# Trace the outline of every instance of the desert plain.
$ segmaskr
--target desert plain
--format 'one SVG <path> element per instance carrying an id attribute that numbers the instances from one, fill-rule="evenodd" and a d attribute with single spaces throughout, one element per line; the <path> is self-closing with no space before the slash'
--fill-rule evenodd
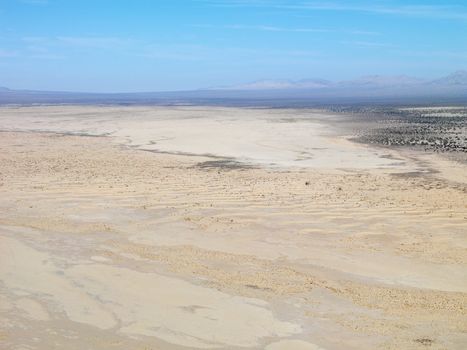
<path id="1" fill-rule="evenodd" d="M 0 107 L 0 349 L 261 349 L 274 350 L 391 349 L 467 349 L 467 163 L 434 152 L 353 142 L 352 130 L 341 126 L 349 115 L 314 109 L 285 109 L 176 106 L 59 106 Z"/>

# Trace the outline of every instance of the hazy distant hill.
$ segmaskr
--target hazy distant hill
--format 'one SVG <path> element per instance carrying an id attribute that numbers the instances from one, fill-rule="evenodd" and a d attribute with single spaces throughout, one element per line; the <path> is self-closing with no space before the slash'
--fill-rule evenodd
<path id="1" fill-rule="evenodd" d="M 457 71 L 447 76 L 432 81 L 404 75 L 389 76 L 379 75 L 374 75 L 364 76 L 354 80 L 332 82 L 327 80 L 319 79 L 287 80 L 262 80 L 244 84 L 215 88 L 211 88 L 208 90 L 268 90 L 301 89 L 320 89 L 324 88 L 333 89 L 339 89 L 351 87 L 355 89 L 361 88 L 364 89 L 371 87 L 383 88 L 398 87 L 409 87 L 407 86 L 418 87 L 440 85 L 448 86 L 455 85 L 467 85 L 467 71 Z"/>
<path id="2" fill-rule="evenodd" d="M 332 82 L 322 79 L 304 79 L 295 81 L 291 80 L 262 80 L 256 81 L 249 83 L 231 86 L 211 88 L 207 90 L 257 90 L 280 89 L 295 89 L 316 88 L 320 88 L 332 86 L 333 84 Z"/>
<path id="3" fill-rule="evenodd" d="M 448 85 L 456 85 L 467 86 L 467 71 L 457 71 L 445 77 L 435 80 L 431 82 L 433 84 L 450 86 Z"/>
<path id="4" fill-rule="evenodd" d="M 233 86 L 212 88 L 189 91 L 134 93 L 84 93 L 14 90 L 0 87 L 0 104 L 32 104 L 36 103 L 97 104 L 192 104 L 219 105 L 268 106 L 308 106 L 336 104 L 409 104 L 428 103 L 432 104 L 449 102 L 467 104 L 467 71 L 457 71 L 445 77 L 433 80 L 425 80 L 403 75 L 393 76 L 384 76 L 378 75 L 366 76 L 353 80 L 334 82 L 321 79 L 286 80 L 266 80 Z"/>
<path id="5" fill-rule="evenodd" d="M 338 82 L 336 85 L 341 87 L 345 87 L 350 86 L 358 88 L 359 87 L 402 87 L 407 86 L 418 85 L 426 82 L 422 79 L 417 78 L 404 75 L 392 76 L 372 75 L 370 76 L 365 76 L 355 80 Z"/>

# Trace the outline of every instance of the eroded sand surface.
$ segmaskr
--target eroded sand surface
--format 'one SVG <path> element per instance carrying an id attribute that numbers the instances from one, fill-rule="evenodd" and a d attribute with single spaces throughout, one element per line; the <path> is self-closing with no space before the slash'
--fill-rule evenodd
<path id="1" fill-rule="evenodd" d="M 186 348 L 257 349 L 465 349 L 467 342 L 467 212 L 465 166 L 427 155 L 405 154 L 353 144 L 326 123 L 326 118 L 337 118 L 317 111 L 227 109 L 223 108 L 77 107 L 4 108 L 0 109 L 0 227 L 0 349 L 182 349 Z M 96 137 L 69 135 L 83 133 L 108 136 Z"/>

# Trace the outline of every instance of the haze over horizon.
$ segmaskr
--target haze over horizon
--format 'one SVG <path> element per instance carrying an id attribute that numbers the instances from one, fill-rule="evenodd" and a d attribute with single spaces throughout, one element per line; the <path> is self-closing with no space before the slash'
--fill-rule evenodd
<path id="1" fill-rule="evenodd" d="M 467 7 L 463 1 L 342 1 L 284 1 L 200 0 L 155 2 L 143 0 L 135 1 L 106 1 L 14 0 L 0 3 L 0 86 L 17 89 L 60 91 L 121 92 L 187 90 L 219 86 L 235 86 L 254 81 L 271 80 L 299 80 L 309 78 L 319 78 L 333 81 L 350 80 L 369 75 L 406 75 L 432 80 L 466 68 L 467 54 L 467 42 L 461 33 L 467 33 Z"/>

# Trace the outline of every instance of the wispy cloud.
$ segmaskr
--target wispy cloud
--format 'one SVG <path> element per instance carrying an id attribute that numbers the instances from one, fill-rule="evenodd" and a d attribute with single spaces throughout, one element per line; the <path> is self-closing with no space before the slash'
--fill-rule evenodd
<path id="1" fill-rule="evenodd" d="M 203 47 L 198 45 L 160 45 L 149 43 L 145 45 L 141 45 L 138 49 L 134 54 L 135 56 L 149 59 L 158 60 L 165 60 L 188 61 L 196 61 L 203 60 L 207 57 L 202 53 L 205 51 Z"/>
<path id="2" fill-rule="evenodd" d="M 217 26 L 205 24 L 201 24 L 199 25 L 194 25 L 193 27 L 201 28 L 216 29 L 247 30 L 253 30 L 271 32 L 278 32 L 301 33 L 339 33 L 356 35 L 367 36 L 378 36 L 382 34 L 380 32 L 363 30 L 345 29 L 318 28 L 291 28 L 269 25 L 250 25 L 236 24 Z"/>
<path id="3" fill-rule="evenodd" d="M 218 29 L 241 30 L 263 31 L 268 32 L 277 32 L 300 33 L 340 33 L 356 35 L 369 36 L 376 36 L 381 35 L 381 33 L 374 31 L 347 29 L 316 28 L 303 28 L 285 27 L 270 25 L 247 25 L 241 24 L 219 25 L 200 24 L 198 25 L 192 25 L 197 28 Z"/>
<path id="4" fill-rule="evenodd" d="M 75 55 L 77 50 L 84 53 L 89 52 L 95 53 L 96 49 L 109 53 L 143 58 L 152 60 L 193 61 L 216 62 L 223 60 L 239 60 L 251 62 L 255 60 L 284 60 L 288 59 L 299 60 L 307 60 L 321 56 L 321 52 L 310 50 L 274 50 L 266 48 L 250 48 L 230 46 L 214 46 L 192 43 L 168 44 L 121 37 L 99 37 L 77 36 L 43 37 L 39 36 L 30 36 L 21 38 L 25 44 L 21 51 L 22 56 L 31 58 L 54 59 L 64 59 L 66 55 Z M 260 30 L 272 31 L 284 30 L 284 28 L 268 27 Z M 240 30 L 240 26 L 231 26 Z"/>
<path id="5" fill-rule="evenodd" d="M 31 36 L 26 36 L 21 39 L 27 43 L 39 45 L 50 46 L 64 45 L 77 47 L 94 48 L 100 48 L 104 49 L 109 48 L 119 48 L 133 44 L 134 40 L 130 38 L 117 37 L 95 36 L 61 36 L 53 37 Z"/>
<path id="6" fill-rule="evenodd" d="M 27 56 L 30 58 L 44 60 L 61 60 L 66 59 L 66 56 L 62 55 L 55 54 L 49 53 L 41 53 L 43 54 L 37 53 L 39 54 L 34 54 Z"/>
<path id="7" fill-rule="evenodd" d="M 379 32 L 374 31 L 358 30 L 342 30 L 347 33 L 356 35 L 371 36 L 378 36 L 382 34 Z"/>
<path id="8" fill-rule="evenodd" d="M 444 6 L 434 5 L 412 5 L 390 6 L 386 6 L 371 4 L 366 4 L 362 6 L 354 6 L 341 3 L 312 3 L 306 3 L 295 7 L 301 9 L 335 11 L 360 12 L 367 13 L 393 15 L 416 17 L 420 17 L 450 19 L 456 19 L 467 20 L 467 8 L 463 7 Z"/>
<path id="9" fill-rule="evenodd" d="M 33 41 L 28 45 L 26 46 L 26 50 L 23 54 L 23 56 L 25 56 L 29 58 L 47 60 L 59 60 L 67 58 L 62 54 L 58 54 L 50 50 L 48 47 L 37 44 Z"/>
<path id="10" fill-rule="evenodd" d="M 59 36 L 54 39 L 59 43 L 77 47 L 95 48 L 104 49 L 115 48 L 125 46 L 127 46 L 132 43 L 131 39 L 115 37 L 84 36 Z"/>
<path id="11" fill-rule="evenodd" d="M 248 62 L 264 60 L 270 62 L 287 59 L 298 60 L 309 60 L 321 56 L 321 52 L 304 50 L 274 50 L 234 47 L 213 47 L 201 45 L 194 45 L 190 44 L 184 45 L 157 45 L 152 44 L 140 47 L 138 52 L 133 55 L 150 59 L 159 60 L 197 61 L 210 62 L 228 59 L 232 61 L 246 61 Z"/>
<path id="12" fill-rule="evenodd" d="M 67 58 L 62 52 L 66 52 L 70 53 L 70 49 L 82 51 L 91 50 L 102 50 L 106 51 L 111 50 L 117 50 L 121 53 L 125 50 L 131 50 L 135 43 L 134 39 L 115 37 L 91 36 L 63 36 L 53 37 L 31 36 L 26 36 L 21 39 L 25 44 L 21 51 L 21 56 L 25 57 L 55 60 Z"/>
<path id="13" fill-rule="evenodd" d="M 355 46 L 361 47 L 365 47 L 372 48 L 370 47 L 378 48 L 382 48 L 386 47 L 390 48 L 391 47 L 395 47 L 395 45 L 387 43 L 378 42 L 360 41 L 342 41 L 341 43 L 350 45 Z"/>
<path id="14" fill-rule="evenodd" d="M 293 32 L 300 33 L 327 32 L 331 32 L 334 30 L 315 28 L 290 28 L 274 26 L 262 25 L 240 25 L 227 25 L 223 28 L 232 29 L 236 29 L 243 30 L 241 29 L 250 30 L 254 30 L 274 32 Z"/>
<path id="15" fill-rule="evenodd" d="M 381 2 L 360 2 L 356 4 L 351 4 L 341 1 L 305 1 L 295 4 L 286 1 L 276 0 L 266 1 L 226 0 L 199 0 L 199 1 L 212 6 L 243 7 L 250 7 L 276 9 L 304 11 L 323 11 L 346 12 L 354 12 L 389 15 L 439 19 L 462 20 L 467 20 L 467 6 L 423 5 L 413 5 L 409 4 L 401 5 L 397 5 L 381 4 Z"/>
<path id="16" fill-rule="evenodd" d="M 454 59 L 467 60 L 467 51 L 429 51 L 431 52 L 423 51 L 401 50 L 399 51 L 391 51 L 397 54 L 402 56 L 421 57 L 425 58 L 428 57 L 432 58 L 433 57 Z"/>

